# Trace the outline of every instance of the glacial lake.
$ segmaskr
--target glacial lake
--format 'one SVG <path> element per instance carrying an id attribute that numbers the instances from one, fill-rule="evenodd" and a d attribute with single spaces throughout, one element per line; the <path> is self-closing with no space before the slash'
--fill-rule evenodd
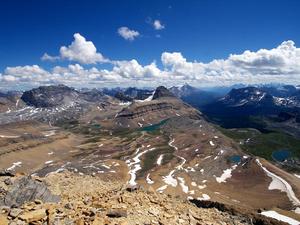
<path id="1" fill-rule="evenodd" d="M 159 123 L 147 126 L 142 128 L 142 131 L 147 131 L 149 132 L 154 131 L 158 129 L 168 121 L 168 119 L 166 119 L 159 122 Z"/>
<path id="2" fill-rule="evenodd" d="M 277 150 L 272 153 L 272 158 L 277 161 L 282 162 L 291 157 L 291 153 L 290 151 L 286 149 L 281 149 L 283 150 Z"/>

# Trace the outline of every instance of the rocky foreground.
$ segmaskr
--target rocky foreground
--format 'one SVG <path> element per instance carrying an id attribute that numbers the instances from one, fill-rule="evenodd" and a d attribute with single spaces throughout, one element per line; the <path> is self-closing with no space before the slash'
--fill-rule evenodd
<path id="1" fill-rule="evenodd" d="M 172 196 L 158 193 L 151 189 L 145 190 L 141 187 L 129 187 L 118 182 L 104 181 L 96 177 L 63 172 L 65 173 L 54 173 L 44 178 L 21 175 L 14 175 L 7 173 L 2 173 L 0 177 L 0 225 L 51 224 L 52 225 L 67 224 L 74 224 L 78 225 L 91 224 L 95 225 L 106 224 L 198 224 L 205 225 L 218 224 L 222 225 L 229 224 L 233 224 L 237 225 L 242 224 L 284 224 L 250 212 L 244 212 L 216 203 L 200 201 L 191 202 Z"/>

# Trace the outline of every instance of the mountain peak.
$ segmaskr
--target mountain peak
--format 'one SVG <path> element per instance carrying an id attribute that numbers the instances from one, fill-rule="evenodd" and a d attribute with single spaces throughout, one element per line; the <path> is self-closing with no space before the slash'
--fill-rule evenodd
<path id="1" fill-rule="evenodd" d="M 173 93 L 169 91 L 166 87 L 162 86 L 158 86 L 160 87 L 157 87 L 154 94 L 152 99 L 154 99 L 152 100 L 160 98 L 165 97 L 175 97 Z"/>
<path id="2" fill-rule="evenodd" d="M 57 106 L 77 98 L 79 93 L 73 88 L 63 85 L 59 85 L 43 86 L 27 91 L 24 92 L 21 98 L 24 102 L 30 105 L 37 107 L 52 107 Z"/>

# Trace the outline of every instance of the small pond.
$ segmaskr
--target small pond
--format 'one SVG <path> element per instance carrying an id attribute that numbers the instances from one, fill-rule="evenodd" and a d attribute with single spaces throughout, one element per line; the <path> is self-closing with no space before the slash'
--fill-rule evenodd
<path id="1" fill-rule="evenodd" d="M 240 163 L 241 161 L 241 156 L 237 155 L 234 155 L 229 158 L 232 163 Z"/>
<path id="2" fill-rule="evenodd" d="M 283 150 L 277 150 L 272 153 L 272 158 L 277 161 L 282 162 L 291 157 L 291 153 L 290 151 L 286 149 L 281 149 Z"/>

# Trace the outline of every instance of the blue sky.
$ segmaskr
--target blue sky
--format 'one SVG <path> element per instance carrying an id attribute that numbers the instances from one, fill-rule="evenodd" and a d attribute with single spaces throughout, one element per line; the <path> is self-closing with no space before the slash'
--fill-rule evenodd
<path id="1" fill-rule="evenodd" d="M 292 40 L 295 46 L 300 43 L 300 1 L 229 1 L 222 0 L 216 1 L 203 0 L 195 1 L 90 1 L 60 1 L 56 0 L 48 1 L 17 1 L 1 1 L 0 14 L 0 72 L 3 76 L 7 67 L 28 66 L 37 65 L 47 71 L 51 71 L 56 66 L 66 66 L 77 63 L 76 60 L 69 60 L 42 61 L 41 56 L 46 53 L 52 56 L 58 56 L 61 46 L 68 46 L 72 43 L 74 34 L 78 33 L 88 41 L 92 41 L 98 52 L 108 59 L 115 61 L 135 59 L 140 65 L 145 66 L 155 61 L 158 68 L 162 71 L 164 66 L 161 57 L 163 52 L 180 52 L 186 61 L 208 63 L 215 59 L 227 59 L 230 54 L 242 54 L 246 49 L 255 52 L 261 49 L 272 49 L 277 47 L 284 41 Z M 132 40 L 126 40 L 118 34 L 119 27 L 125 27 L 140 34 Z M 81 65 L 86 69 L 93 67 L 100 69 L 112 69 L 116 63 L 101 63 Z M 163 29 L 155 29 L 153 24 L 158 19 Z"/>

